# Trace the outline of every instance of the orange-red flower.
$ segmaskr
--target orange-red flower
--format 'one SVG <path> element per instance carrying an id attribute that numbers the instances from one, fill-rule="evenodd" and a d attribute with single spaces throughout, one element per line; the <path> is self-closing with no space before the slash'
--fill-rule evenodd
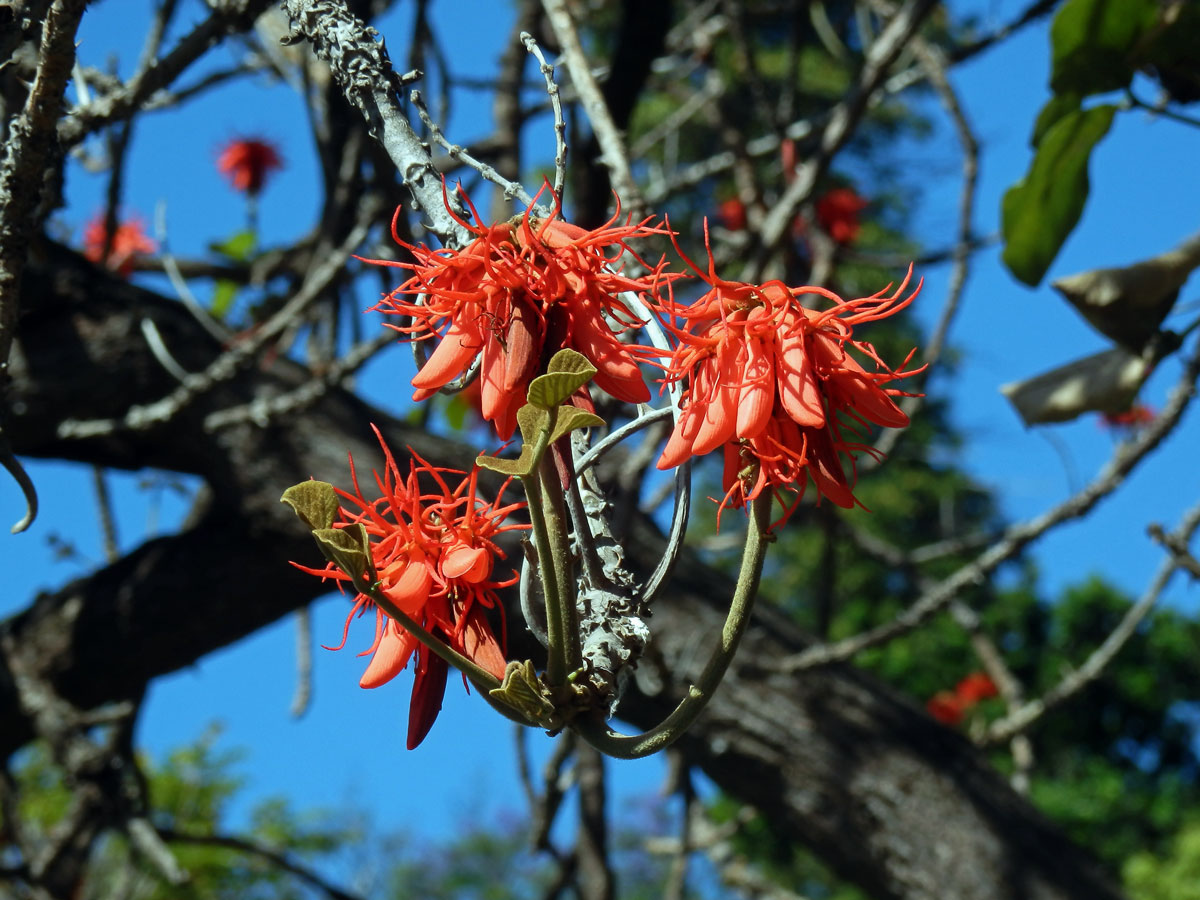
<path id="1" fill-rule="evenodd" d="M 361 522 L 370 536 L 372 556 L 383 593 L 412 619 L 497 678 L 503 678 L 506 664 L 504 654 L 486 618 L 485 609 L 498 608 L 496 590 L 514 583 L 516 576 L 500 582 L 493 578 L 494 561 L 506 556 L 494 541 L 499 533 L 529 526 L 503 523 L 506 516 L 525 504 L 502 505 L 500 497 L 488 504 L 476 495 L 476 469 L 452 487 L 446 477 L 466 474 L 456 470 L 432 466 L 414 453 L 405 478 L 376 428 L 385 457 L 384 477 L 374 476 L 381 498 L 366 500 L 351 461 L 353 493 L 337 490 L 346 502 L 335 528 Z M 416 656 L 407 743 L 409 750 L 419 745 L 432 726 L 440 709 L 449 666 L 381 610 L 367 595 L 357 594 L 338 649 L 345 644 L 351 620 L 375 608 L 375 641 L 362 655 L 373 654 L 359 685 L 373 689 L 391 680 Z M 323 570 L 293 564 L 304 571 L 346 583 L 351 577 L 331 563 Z"/>
<path id="2" fill-rule="evenodd" d="M 926 702 L 927 710 L 933 718 L 951 727 L 955 727 L 962 723 L 968 712 L 984 700 L 998 696 L 999 690 L 992 678 L 984 672 L 978 671 L 969 674 L 960 680 L 953 691 L 941 690 Z"/>
<path id="3" fill-rule="evenodd" d="M 260 138 L 238 138 L 230 141 L 223 147 L 217 160 L 217 166 L 220 172 L 229 178 L 235 190 L 242 191 L 250 195 L 256 195 L 262 190 L 269 175 L 274 171 L 283 167 L 283 160 L 274 144 Z"/>
<path id="4" fill-rule="evenodd" d="M 556 219 L 539 220 L 528 213 L 497 225 L 471 225 L 455 218 L 476 237 L 461 250 L 434 250 L 405 243 L 393 232 L 394 239 L 414 255 L 414 262 L 386 263 L 410 270 L 413 275 L 373 309 L 405 318 L 390 327 L 417 340 L 438 339 L 437 345 L 413 380 L 414 401 L 421 401 L 469 371 L 477 356 L 480 362 L 482 416 L 494 424 L 501 439 L 511 438 L 530 381 L 542 371 L 552 354 L 568 347 L 587 357 L 598 370 L 594 380 L 598 388 L 627 403 L 647 402 L 651 397 L 638 365 L 640 349 L 620 342 L 617 333 L 641 325 L 616 297 L 622 292 L 654 293 L 665 263 L 650 268 L 629 247 L 627 241 L 664 232 L 646 222 L 618 225 L 619 211 L 612 220 L 591 232 Z M 648 274 L 634 278 L 620 273 L 625 253 L 644 265 Z"/>
<path id="5" fill-rule="evenodd" d="M 118 223 L 114 233 L 107 258 L 103 262 L 106 267 L 127 278 L 131 274 L 136 256 L 157 252 L 157 243 L 146 235 L 142 221 L 134 216 Z M 85 227 L 83 238 L 85 257 L 94 262 L 101 263 L 107 232 L 103 214 L 92 219 Z"/>
<path id="6" fill-rule="evenodd" d="M 852 188 L 837 188 L 824 193 L 816 202 L 816 216 L 820 225 L 835 242 L 841 244 L 851 244 L 857 239 L 861 229 L 859 215 L 869 202 L 861 197 Z"/>
<path id="7" fill-rule="evenodd" d="M 986 699 L 998 696 L 999 692 L 997 685 L 989 675 L 981 671 L 971 672 L 956 685 L 955 691 L 966 706 L 972 706 Z"/>
<path id="8" fill-rule="evenodd" d="M 852 472 L 856 452 L 874 453 L 870 447 L 846 438 L 856 425 L 906 426 L 909 418 L 891 399 L 905 393 L 883 385 L 915 373 L 902 368 L 894 371 L 881 361 L 871 344 L 853 338 L 853 327 L 892 315 L 912 302 L 921 285 L 904 298 L 912 270 L 894 292 L 846 301 L 826 289 L 812 286 L 791 288 L 776 280 L 757 285 L 718 279 L 710 249 L 708 272 L 702 272 L 679 250 L 685 261 L 710 289 L 687 308 L 664 304 L 669 319 L 665 324 L 679 342 L 666 367 L 668 382 L 688 381 L 682 412 L 657 465 L 661 469 L 675 467 L 688 458 L 725 448 L 724 505 L 740 507 L 769 487 L 782 499 L 786 518 L 796 508 L 810 477 L 818 493 L 844 508 L 854 506 L 853 478 L 846 475 L 842 457 L 849 460 Z M 824 311 L 804 307 L 802 299 L 824 299 L 833 305 Z M 854 351 L 877 370 L 869 372 L 850 351 Z M 786 490 L 797 494 L 790 502 L 783 494 Z"/>
<path id="9" fill-rule="evenodd" d="M 966 713 L 963 701 L 955 692 L 943 690 L 938 692 L 926 702 L 926 708 L 929 714 L 939 722 L 950 727 L 956 727 L 962 723 Z"/>
<path id="10" fill-rule="evenodd" d="M 734 197 L 722 201 L 718 206 L 717 216 L 722 226 L 731 231 L 740 231 L 746 228 L 748 219 L 745 204 L 738 198 Z"/>

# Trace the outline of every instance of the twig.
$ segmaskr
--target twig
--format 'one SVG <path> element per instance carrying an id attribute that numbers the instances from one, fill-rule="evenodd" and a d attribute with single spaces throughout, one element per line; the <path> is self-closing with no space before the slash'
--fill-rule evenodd
<path id="1" fill-rule="evenodd" d="M 431 221 L 430 227 L 450 247 L 460 247 L 467 239 L 467 231 L 455 222 L 445 203 L 442 182 L 427 147 L 410 125 L 398 102 L 397 91 L 403 86 L 392 69 L 384 44 L 375 40 L 378 34 L 338 3 L 321 0 L 283 0 L 282 5 L 295 30 L 287 42 L 293 42 L 303 37 L 311 41 L 318 57 L 327 63 L 350 104 L 365 116 L 370 133 L 384 148 L 419 207 Z M 461 219 L 466 213 L 452 194 L 450 199 Z"/>
<path id="2" fill-rule="evenodd" d="M 767 214 L 761 226 L 761 243 L 763 253 L 752 268 L 760 272 L 765 266 L 767 257 L 785 236 L 800 205 L 808 200 L 821 176 L 826 172 L 833 158 L 849 139 L 858 123 L 869 107 L 870 99 L 883 83 L 889 69 L 908 44 L 926 15 L 934 6 L 933 0 L 907 0 L 867 51 L 863 67 L 849 95 L 835 107 L 821 135 L 815 153 L 802 165 L 797 168 L 795 179 Z M 757 274 L 751 274 L 748 280 L 756 280 Z"/>
<path id="3" fill-rule="evenodd" d="M 222 428 L 248 421 L 264 426 L 274 418 L 303 409 L 315 402 L 327 392 L 330 386 L 337 385 L 355 372 L 381 350 L 395 343 L 395 335 L 388 331 L 352 347 L 338 360 L 330 365 L 324 374 L 289 392 L 270 398 L 260 397 L 249 403 L 211 413 L 205 418 L 204 427 L 207 432 L 213 432 Z"/>
<path id="4" fill-rule="evenodd" d="M 1102 499 L 1116 490 L 1139 463 L 1148 456 L 1177 424 L 1196 393 L 1196 380 L 1200 373 L 1200 346 L 1199 342 L 1159 417 L 1135 440 L 1120 444 L 1100 474 L 1081 491 L 1037 517 L 1009 527 L 1000 538 L 975 559 L 935 585 L 891 621 L 837 642 L 812 646 L 780 662 L 774 669 L 790 673 L 847 660 L 864 650 L 884 643 L 915 628 L 948 606 L 965 587 L 981 582 L 998 567 L 1056 526 L 1086 514 Z"/>
<path id="5" fill-rule="evenodd" d="M 527 207 L 533 206 L 533 199 L 520 183 L 505 179 L 494 167 L 475 158 L 462 146 L 451 143 L 444 135 L 439 125 L 434 122 L 427 109 L 420 92 L 414 89 L 410 93 L 410 99 L 434 140 L 445 149 L 450 157 L 479 172 L 485 179 L 502 188 L 505 198 L 511 200 L 515 198 Z"/>
<path id="6" fill-rule="evenodd" d="M 922 384 L 928 380 L 930 372 L 940 359 L 949 330 L 957 313 L 968 276 L 971 258 L 972 224 L 977 190 L 979 146 L 957 95 L 946 76 L 946 62 L 941 50 L 931 45 L 917 34 L 910 43 L 953 123 L 962 151 L 962 185 L 959 198 L 959 212 L 956 245 L 953 250 L 953 261 L 946 298 L 936 325 L 926 344 L 923 361 L 929 368 L 922 377 Z M 904 431 L 900 429 L 887 429 L 880 436 L 875 448 L 885 455 L 892 452 Z M 924 396 L 904 397 L 900 407 L 911 419 L 924 403 Z"/>
<path id="7" fill-rule="evenodd" d="M 295 718 L 303 717 L 311 704 L 313 680 L 312 629 L 311 606 L 306 605 L 295 612 L 296 629 L 296 686 L 289 712 Z"/>
<path id="8" fill-rule="evenodd" d="M 127 84 L 85 106 L 73 108 L 58 126 L 59 138 L 64 148 L 70 148 L 109 123 L 126 118 L 141 108 L 150 97 L 173 82 L 183 71 L 228 33 L 248 29 L 257 16 L 270 5 L 270 0 L 241 0 L 220 4 L 207 19 L 182 38 L 169 53 L 131 79 Z"/>
<path id="9" fill-rule="evenodd" d="M 564 0 L 542 0 L 549 23 L 562 49 L 563 58 L 590 122 L 602 152 L 602 161 L 608 169 L 613 188 L 635 220 L 642 218 L 645 202 L 633 177 L 623 138 L 613 119 L 603 95 L 589 65 L 580 42 L 574 20 Z"/>
<path id="10" fill-rule="evenodd" d="M 166 274 L 179 299 L 202 327 L 221 344 L 227 344 L 232 336 L 232 332 L 208 313 L 192 292 L 175 258 L 168 250 L 168 234 L 166 224 L 166 203 L 163 199 L 156 205 L 154 222 L 155 238 L 160 248 L 159 259 Z"/>
<path id="11" fill-rule="evenodd" d="M 1170 553 L 1142 595 L 1126 612 L 1121 621 L 1090 656 L 1076 669 L 1068 673 L 1051 689 L 1041 697 L 1027 703 L 991 724 L 986 735 L 986 743 L 990 744 L 1008 739 L 1027 730 L 1036 720 L 1068 700 L 1098 678 L 1136 631 L 1140 623 L 1150 613 L 1176 571 L 1189 566 L 1174 547 L 1187 545 L 1200 524 L 1200 503 L 1186 512 L 1179 525 L 1169 536 L 1167 547 Z"/>
<path id="12" fill-rule="evenodd" d="M 91 468 L 92 474 L 93 486 L 96 496 L 102 535 L 105 558 L 110 564 L 116 561 L 120 556 L 115 519 L 112 507 L 111 498 L 106 481 L 104 469 L 100 466 L 94 464 Z"/>
<path id="13" fill-rule="evenodd" d="M 312 267 L 296 295 L 250 336 L 221 355 L 200 374 L 190 375 L 182 385 L 170 394 L 156 402 L 132 406 L 121 419 L 84 420 L 66 419 L 58 427 L 58 436 L 65 439 L 83 439 L 110 434 L 123 429 L 143 431 L 169 421 L 194 399 L 217 384 L 234 376 L 242 364 L 270 340 L 292 325 L 297 315 L 324 292 L 339 275 L 352 252 L 365 239 L 376 204 L 365 204 L 363 219 L 337 249 Z"/>
<path id="14" fill-rule="evenodd" d="M 308 885 L 320 891 L 333 900 L 363 900 L 360 896 L 346 891 L 331 884 L 313 871 L 290 858 L 256 841 L 229 835 L 216 834 L 194 835 L 171 828 L 164 828 L 159 832 L 163 839 L 171 843 L 226 848 L 257 857 L 295 876 Z"/>
<path id="15" fill-rule="evenodd" d="M 531 34 L 527 32 L 521 32 L 520 38 L 529 53 L 535 56 L 546 84 L 546 91 L 553 111 L 556 148 L 555 165 L 554 194 L 562 201 L 565 183 L 567 157 L 566 126 L 563 114 L 559 88 L 554 79 L 554 68 L 546 60 L 540 48 Z"/>

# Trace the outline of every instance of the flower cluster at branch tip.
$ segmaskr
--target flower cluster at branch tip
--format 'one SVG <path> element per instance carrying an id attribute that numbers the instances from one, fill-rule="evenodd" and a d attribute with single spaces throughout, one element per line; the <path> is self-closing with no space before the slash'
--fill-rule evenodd
<path id="1" fill-rule="evenodd" d="M 724 448 L 725 460 L 722 506 L 741 507 L 767 489 L 774 490 L 786 509 L 781 522 L 795 510 L 810 477 L 819 495 L 846 509 L 856 503 L 841 457 L 847 457 L 853 470 L 855 452 L 875 453 L 871 447 L 846 438 L 856 425 L 906 426 L 909 418 L 891 398 L 907 394 L 883 385 L 918 372 L 903 370 L 915 351 L 894 371 L 879 358 L 871 344 L 853 338 L 853 327 L 898 313 L 916 297 L 920 284 L 905 298 L 912 270 L 894 292 L 847 301 L 819 286 L 791 288 L 776 280 L 757 285 L 718 279 L 710 248 L 708 271 L 701 271 L 677 246 L 678 253 L 710 289 L 689 306 L 663 305 L 669 319 L 666 326 L 679 342 L 667 364 L 667 381 L 688 383 L 682 413 L 657 464 L 660 469 L 672 468 L 690 458 Z M 802 305 L 805 298 L 830 302 L 830 309 L 816 310 Z M 849 351 L 854 350 L 877 369 L 869 373 Z"/>
<path id="2" fill-rule="evenodd" d="M 995 682 L 985 672 L 973 672 L 962 679 L 952 691 L 945 690 L 937 692 L 926 704 L 927 711 L 934 719 L 950 727 L 956 727 L 962 723 L 968 712 L 984 700 L 997 696 L 999 692 Z"/>
<path id="3" fill-rule="evenodd" d="M 853 244 L 857 239 L 861 229 L 859 215 L 868 205 L 868 201 L 860 196 L 851 188 L 836 188 L 827 192 L 817 199 L 815 206 L 816 218 L 822 229 L 838 244 Z"/>
<path id="4" fill-rule="evenodd" d="M 283 169 L 283 160 L 275 145 L 263 138 L 238 138 L 230 141 L 223 147 L 217 160 L 217 169 L 229 179 L 234 189 L 255 196 L 260 193 L 272 171 Z"/>
<path id="5" fill-rule="evenodd" d="M 502 440 L 511 437 L 529 384 L 556 351 L 567 348 L 578 351 L 596 367 L 595 385 L 616 399 L 632 403 L 647 403 L 651 397 L 638 365 L 643 350 L 621 342 L 617 332 L 641 327 L 617 296 L 623 292 L 653 295 L 663 278 L 664 261 L 650 267 L 628 247 L 628 241 L 665 233 L 649 221 L 619 224 L 619 210 L 609 222 L 591 232 L 557 219 L 558 197 L 552 218 L 540 220 L 528 213 L 497 225 L 473 225 L 456 218 L 475 238 L 461 250 L 435 250 L 406 243 L 393 233 L 396 241 L 413 255 L 414 262 L 382 263 L 408 269 L 413 275 L 372 309 L 404 318 L 390 327 L 417 340 L 437 339 L 437 345 L 413 380 L 414 401 L 422 401 L 468 372 L 478 356 L 482 417 L 493 423 Z M 626 253 L 647 271 L 636 278 L 621 274 Z M 590 408 L 586 393 L 581 393 L 577 404 Z M 463 194 L 476 222 L 480 217 Z"/>
<path id="6" fill-rule="evenodd" d="M 158 248 L 157 243 L 145 234 L 144 226 L 140 219 L 132 216 L 118 223 L 113 236 L 107 257 L 102 264 L 126 278 L 132 273 L 135 260 L 140 256 L 155 253 Z M 107 234 L 104 215 L 100 214 L 91 220 L 85 227 L 83 237 L 84 257 L 99 264 L 104 253 Z"/>
<path id="7" fill-rule="evenodd" d="M 503 504 L 500 496 L 488 504 L 477 496 L 477 469 L 469 473 L 432 466 L 413 452 L 406 477 L 376 428 L 385 458 L 384 478 L 374 473 L 380 499 L 365 498 L 351 460 L 352 492 L 336 491 L 347 504 L 341 507 L 339 528 L 361 522 L 371 539 L 371 553 L 379 580 L 378 587 L 401 611 L 486 671 L 502 679 L 506 665 L 505 656 L 484 611 L 499 608 L 496 591 L 515 583 L 516 575 L 499 582 L 492 577 L 495 560 L 506 556 L 494 541 L 501 532 L 529 527 L 503 521 L 524 503 Z M 345 644 L 351 620 L 375 608 L 374 643 L 361 655 L 373 654 L 359 684 L 366 689 L 390 682 L 416 656 L 407 742 L 409 750 L 419 745 L 431 728 L 441 707 L 449 666 L 360 592 L 346 622 L 341 645 Z M 292 564 L 308 573 L 348 583 L 352 578 L 332 563 L 320 570 Z M 453 486 L 449 478 L 466 475 Z"/>

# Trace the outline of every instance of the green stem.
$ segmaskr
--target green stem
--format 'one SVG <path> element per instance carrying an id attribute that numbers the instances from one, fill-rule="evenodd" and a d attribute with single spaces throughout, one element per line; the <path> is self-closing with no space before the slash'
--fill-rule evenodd
<path id="1" fill-rule="evenodd" d="M 557 467 L 550 454 L 545 454 L 539 465 L 543 507 L 551 551 L 551 564 L 555 571 L 558 583 L 563 591 L 558 609 L 564 642 L 564 657 L 566 674 L 573 672 L 582 665 L 582 654 L 578 623 L 578 612 L 575 601 L 573 561 L 569 545 L 565 499 Z"/>
<path id="2" fill-rule="evenodd" d="M 687 695 L 659 725 L 639 735 L 622 735 L 610 729 L 606 723 L 596 719 L 578 718 L 571 726 L 595 748 L 612 757 L 624 759 L 635 759 L 650 755 L 669 746 L 687 730 L 710 700 L 725 674 L 749 622 L 754 600 L 758 589 L 767 548 L 770 542 L 769 527 L 773 496 L 765 491 L 751 503 L 750 518 L 741 568 L 729 612 L 722 630 L 720 642 L 696 683 L 689 687 Z"/>
<path id="3" fill-rule="evenodd" d="M 569 646 L 569 627 L 573 618 L 565 608 L 566 602 L 563 592 L 569 570 L 569 553 L 564 553 L 565 535 L 562 516 L 556 513 L 553 500 L 549 496 L 554 490 L 553 481 L 543 490 L 543 463 L 557 412 L 552 411 L 545 429 L 538 435 L 532 452 L 533 470 L 521 478 L 527 499 L 546 610 L 548 650 L 546 681 L 551 688 L 563 686 L 572 667 Z"/>

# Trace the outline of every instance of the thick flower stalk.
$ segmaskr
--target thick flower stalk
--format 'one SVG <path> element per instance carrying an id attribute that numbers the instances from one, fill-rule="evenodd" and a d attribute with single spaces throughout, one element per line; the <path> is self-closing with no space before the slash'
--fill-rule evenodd
<path id="1" fill-rule="evenodd" d="M 664 262 L 648 267 L 627 242 L 665 232 L 646 221 L 619 225 L 619 215 L 592 232 L 557 219 L 558 199 L 553 217 L 541 220 L 529 212 L 504 223 L 474 226 L 456 218 L 475 238 L 461 250 L 435 249 L 405 243 L 393 232 L 394 239 L 414 256 L 414 262 L 384 263 L 410 270 L 412 276 L 373 309 L 404 318 L 389 326 L 415 340 L 434 340 L 437 345 L 412 381 L 415 401 L 422 401 L 468 372 L 478 357 L 482 416 L 494 424 L 502 440 L 511 437 L 530 381 L 544 370 L 551 355 L 565 347 L 578 351 L 596 367 L 595 385 L 616 399 L 632 403 L 646 403 L 651 398 L 638 364 L 643 350 L 622 342 L 618 334 L 641 326 L 617 297 L 624 291 L 653 296 L 663 279 Z M 647 273 L 634 278 L 621 272 L 625 259 L 635 260 Z M 476 222 L 480 216 L 466 199 Z M 581 395 L 580 404 L 588 407 L 586 395 Z"/>
<path id="2" fill-rule="evenodd" d="M 725 458 L 722 506 L 742 507 L 766 490 L 774 491 L 784 507 L 783 520 L 797 507 L 810 478 L 819 495 L 846 509 L 857 503 L 853 494 L 855 453 L 874 451 L 856 439 L 859 426 L 903 427 L 909 419 L 891 398 L 905 393 L 884 385 L 916 372 L 903 370 L 913 353 L 897 371 L 885 365 L 869 342 L 853 339 L 854 327 L 895 314 L 914 300 L 920 285 L 905 297 L 912 269 L 894 292 L 846 301 L 824 288 L 808 286 L 792 288 L 776 280 L 757 285 L 718 279 L 710 250 L 708 270 L 703 272 L 680 251 L 688 265 L 710 288 L 690 306 L 676 306 L 672 300 L 661 307 L 678 345 L 666 364 L 666 381 L 687 383 L 682 413 L 657 464 L 663 470 L 723 447 Z M 822 310 L 806 307 L 804 299 L 827 301 L 832 306 Z M 869 372 L 851 351 L 875 368 Z"/>
<path id="3" fill-rule="evenodd" d="M 489 504 L 476 496 L 477 469 L 452 486 L 448 478 L 466 473 L 430 465 L 415 454 L 405 477 L 376 429 L 385 455 L 384 478 L 374 475 L 380 498 L 366 500 L 351 461 L 352 492 L 336 491 L 346 503 L 338 509 L 341 519 L 334 528 L 364 525 L 381 593 L 405 614 L 463 656 L 499 679 L 507 668 L 504 653 L 486 617 L 485 609 L 501 609 L 495 592 L 514 583 L 517 576 L 499 582 L 492 577 L 495 560 L 506 556 L 494 541 L 499 533 L 529 526 L 503 523 L 506 517 L 524 503 L 503 504 L 499 496 Z M 366 689 L 388 683 L 416 657 L 407 743 L 410 750 L 424 739 L 440 711 L 449 665 L 375 605 L 369 595 L 358 593 L 345 625 L 341 647 L 345 644 L 352 619 L 375 610 L 375 638 L 364 654 L 372 657 L 359 683 Z M 354 579 L 331 562 L 322 570 L 293 564 L 305 572 L 346 582 Z"/>

